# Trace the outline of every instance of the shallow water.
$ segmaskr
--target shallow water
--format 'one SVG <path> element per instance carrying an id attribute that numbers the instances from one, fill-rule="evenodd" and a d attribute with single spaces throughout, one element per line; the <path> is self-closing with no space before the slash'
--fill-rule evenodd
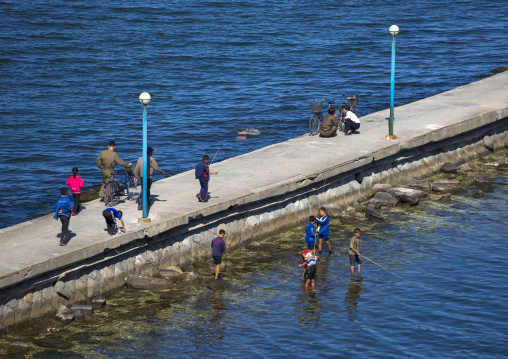
<path id="1" fill-rule="evenodd" d="M 264 246 L 240 248 L 226 253 L 224 260 L 232 262 L 234 267 L 224 273 L 225 289 L 209 290 L 205 285 L 212 272 L 211 261 L 205 260 L 189 269 L 201 273 L 203 280 L 192 284 L 177 284 L 173 290 L 177 297 L 171 300 L 161 300 L 157 292 L 125 290 L 110 298 L 106 307 L 91 316 L 54 331 L 25 330 L 0 338 L 0 355 L 15 341 L 29 343 L 28 358 L 185 358 L 218 357 L 273 358 L 341 357 L 394 358 L 406 357 L 425 358 L 504 358 L 508 345 L 506 262 L 508 247 L 506 232 L 508 191 L 508 173 L 487 168 L 480 171 L 491 179 L 495 190 L 477 199 L 471 195 L 453 196 L 452 204 L 438 202 L 439 195 L 433 195 L 416 207 L 398 207 L 392 210 L 403 217 L 392 223 L 371 223 L 360 219 L 356 225 L 341 225 L 338 220 L 332 221 L 331 242 L 336 253 L 328 256 L 325 249 L 319 266 L 316 293 L 307 293 L 300 282 L 299 258 L 294 252 L 295 247 L 302 244 L 305 223 L 259 240 Z M 345 255 L 354 226 L 362 228 L 361 253 L 404 279 L 400 278 L 363 259 L 362 280 L 350 280 L 349 260 Z M 32 343 L 35 338 L 58 338 L 68 349 L 44 349 Z M 475 163 L 507 160 L 508 150 L 485 159 L 477 159 Z M 463 184 L 470 183 L 468 176 L 457 176 Z"/>
<path id="2" fill-rule="evenodd" d="M 125 161 L 135 161 L 141 154 L 141 127 L 142 109 L 137 99 L 140 92 L 149 91 L 153 99 L 149 106 L 149 143 L 158 150 L 154 155 L 165 172 L 176 173 L 191 169 L 205 151 L 212 156 L 219 147 L 218 161 L 303 134 L 308 130 L 309 104 L 313 97 L 339 99 L 345 93 L 360 93 L 360 116 L 387 108 L 389 103 L 391 41 L 387 27 L 396 22 L 402 30 L 397 37 L 396 105 L 400 105 L 477 80 L 505 62 L 508 57 L 506 7 L 505 0 L 453 1 L 424 0 L 416 2 L 338 1 L 183 1 L 107 2 L 94 0 L 54 1 L 4 1 L 0 2 L 2 19 L 0 57 L 0 126 L 2 161 L 0 168 L 0 229 L 50 212 L 73 167 L 78 165 L 87 188 L 102 181 L 94 160 L 111 139 L 116 140 L 118 153 Z M 236 141 L 237 131 L 254 128 L 261 131 L 261 136 L 248 136 L 247 141 Z"/>

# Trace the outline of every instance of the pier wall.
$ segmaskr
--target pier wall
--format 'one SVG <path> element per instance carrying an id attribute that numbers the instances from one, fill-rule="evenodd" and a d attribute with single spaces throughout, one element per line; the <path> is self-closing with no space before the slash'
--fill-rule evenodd
<path id="1" fill-rule="evenodd" d="M 124 286 L 127 275 L 157 276 L 160 269 L 174 265 L 185 269 L 198 260 L 211 256 L 210 242 L 221 228 L 226 230 L 228 248 L 241 246 L 253 239 L 295 224 L 315 212 L 322 195 L 323 203 L 346 207 L 369 198 L 375 183 L 395 185 L 412 178 L 420 178 L 437 172 L 445 161 L 459 164 L 504 147 L 508 137 L 508 75 L 501 74 L 415 103 L 396 108 L 395 132 L 400 138 L 396 141 L 385 141 L 387 111 L 382 111 L 362 118 L 361 135 L 326 139 L 304 136 L 222 162 L 217 165 L 220 170 L 234 172 L 237 161 L 264 162 L 259 166 L 285 168 L 291 164 L 291 157 L 298 169 L 295 173 L 288 169 L 286 178 L 277 177 L 260 179 L 260 183 L 251 183 L 239 177 L 243 187 L 235 187 L 234 177 L 222 184 L 231 187 L 229 197 L 213 199 L 205 206 L 186 210 L 169 208 L 175 195 L 168 194 L 167 208 L 158 214 L 155 221 L 122 236 L 108 237 L 80 247 L 72 248 L 72 241 L 66 248 L 67 252 L 3 271 L 0 280 L 0 330 L 4 331 L 13 326 L 28 324 L 33 318 L 54 314 L 60 304 L 67 306 L 80 302 L 89 302 L 98 295 L 106 296 Z M 193 175 L 189 172 L 155 184 L 153 191 L 164 193 L 165 188 L 173 188 Z M 0 241 L 18 230 L 32 231 L 31 243 L 36 243 L 38 235 L 35 222 L 0 231 Z M 493 93 L 501 95 L 496 99 L 482 99 Z M 35 244 L 25 250 L 37 249 Z M 305 163 L 304 158 L 316 159 Z M 449 118 L 436 118 L 440 114 Z"/>

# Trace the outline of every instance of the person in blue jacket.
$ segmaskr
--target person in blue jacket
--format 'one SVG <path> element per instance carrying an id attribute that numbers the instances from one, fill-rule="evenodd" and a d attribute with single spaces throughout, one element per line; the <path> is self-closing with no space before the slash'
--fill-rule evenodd
<path id="1" fill-rule="evenodd" d="M 122 211 L 117 211 L 116 209 L 112 208 L 107 208 L 102 212 L 104 219 L 105 217 L 107 227 L 107 231 L 110 235 L 114 235 L 117 234 L 117 230 L 116 219 L 119 219 L 122 225 L 122 228 L 125 233 L 126 230 L 125 225 L 123 220 L 122 218 L 123 214 Z"/>
<path id="2" fill-rule="evenodd" d="M 318 225 L 316 232 L 319 240 L 319 254 L 321 254 L 323 241 L 325 241 L 328 247 L 329 253 L 333 253 L 329 240 L 330 223 L 329 218 L 326 213 L 326 209 L 322 206 L 319 211 L 320 218 L 316 218 L 316 222 Z"/>
<path id="3" fill-rule="evenodd" d="M 59 199 L 55 204 L 54 207 L 55 214 L 53 218 L 56 220 L 60 219 L 62 226 L 62 230 L 60 242 L 60 246 L 65 246 L 67 243 L 67 238 L 69 225 L 71 214 L 74 204 L 72 200 L 68 197 L 68 193 L 67 188 L 62 188 L 61 191 L 62 196 Z"/>
<path id="4" fill-rule="evenodd" d="M 310 216 L 309 218 L 309 222 L 310 222 L 307 226 L 305 231 L 306 235 L 305 240 L 307 242 L 308 248 L 309 250 L 316 246 L 315 245 L 315 236 L 316 238 L 314 225 L 316 224 L 316 217 L 314 216 Z"/>
<path id="5" fill-rule="evenodd" d="M 200 192 L 196 196 L 199 202 L 207 202 L 209 198 L 208 194 L 208 190 L 209 176 L 213 174 L 218 174 L 218 172 L 210 172 L 208 164 L 209 158 L 208 154 L 202 157 L 202 162 L 196 165 L 195 172 L 195 178 L 198 179 L 201 187 Z"/>

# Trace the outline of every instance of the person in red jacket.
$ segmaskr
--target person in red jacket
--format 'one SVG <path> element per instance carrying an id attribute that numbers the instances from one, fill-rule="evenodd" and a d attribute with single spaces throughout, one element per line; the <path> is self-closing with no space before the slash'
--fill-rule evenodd
<path id="1" fill-rule="evenodd" d="M 69 186 L 73 196 L 73 201 L 74 205 L 72 211 L 72 216 L 76 215 L 79 211 L 80 205 L 80 198 L 81 190 L 84 185 L 83 180 L 78 175 L 79 171 L 77 167 L 74 167 L 72 170 L 73 175 L 68 178 L 65 185 Z"/>

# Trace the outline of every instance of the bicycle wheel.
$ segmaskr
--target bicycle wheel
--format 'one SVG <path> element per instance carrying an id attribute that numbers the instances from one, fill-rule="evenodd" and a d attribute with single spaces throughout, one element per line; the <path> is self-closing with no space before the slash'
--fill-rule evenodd
<path id="1" fill-rule="evenodd" d="M 319 116 L 316 114 L 312 114 L 312 115 L 309 122 L 309 131 L 312 136 L 319 134 L 320 120 Z"/>
<path id="2" fill-rule="evenodd" d="M 341 109 L 336 109 L 336 113 L 338 118 L 338 132 L 345 132 L 344 114 L 339 110 Z"/>
<path id="3" fill-rule="evenodd" d="M 130 177 L 127 184 L 127 195 L 128 199 L 133 200 L 137 200 L 137 199 L 139 195 L 139 191 L 137 186 L 134 182 L 133 178 L 131 177 Z"/>
<path id="4" fill-rule="evenodd" d="M 106 186 L 104 192 L 104 201 L 106 206 L 114 206 L 119 203 L 119 186 L 117 182 L 115 181 L 111 181 L 106 184 Z"/>

